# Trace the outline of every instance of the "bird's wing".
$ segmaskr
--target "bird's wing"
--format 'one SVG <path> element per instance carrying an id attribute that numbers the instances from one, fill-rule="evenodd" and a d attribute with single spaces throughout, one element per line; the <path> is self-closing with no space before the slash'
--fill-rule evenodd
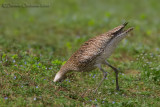
<path id="1" fill-rule="evenodd" d="M 104 46 L 104 42 L 105 42 L 104 40 L 97 37 L 96 37 L 94 38 L 93 38 L 83 44 L 78 51 L 74 53 L 72 57 L 75 57 L 72 59 L 76 59 L 75 60 L 79 62 L 77 63 L 81 63 L 85 64 L 90 62 L 98 56 L 99 56 L 101 52 L 103 52 L 105 44 Z"/>

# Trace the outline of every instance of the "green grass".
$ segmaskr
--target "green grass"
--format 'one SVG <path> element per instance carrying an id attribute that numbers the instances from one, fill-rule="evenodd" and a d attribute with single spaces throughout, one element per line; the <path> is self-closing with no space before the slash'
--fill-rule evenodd
<path id="1" fill-rule="evenodd" d="M 123 106 L 128 107 L 158 107 L 160 104 L 160 28 L 160 13 L 159 15 L 160 8 L 158 0 L 152 0 L 148 1 L 144 0 L 137 0 L 131 1 L 123 0 L 103 0 L 99 1 L 93 0 L 55 0 L 49 8 L 1 8 L 0 11 L 0 85 L 0 106 L 81 106 L 90 106 L 92 105 L 115 107 Z M 71 55 L 74 52 L 80 47 L 80 45 L 93 36 L 100 34 L 124 22 L 125 21 L 129 21 L 129 26 L 133 26 L 135 29 L 129 36 L 121 42 L 109 60 L 109 62 L 120 70 L 119 77 L 120 91 L 115 91 L 115 76 L 113 70 L 105 66 L 104 67 L 109 73 L 107 78 L 96 94 L 93 93 L 94 88 L 95 89 L 102 77 L 102 73 L 97 69 L 91 72 L 81 73 L 74 72 L 62 83 L 53 83 L 53 80 L 56 73 L 65 62 Z"/>

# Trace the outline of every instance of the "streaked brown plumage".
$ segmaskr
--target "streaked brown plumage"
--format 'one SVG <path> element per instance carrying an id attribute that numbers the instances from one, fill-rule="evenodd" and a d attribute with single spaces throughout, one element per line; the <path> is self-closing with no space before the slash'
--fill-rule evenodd
<path id="1" fill-rule="evenodd" d="M 59 72 L 57 73 L 55 78 L 54 81 L 55 82 L 63 80 L 66 74 L 67 73 L 73 71 L 78 71 L 83 72 L 90 71 L 98 67 L 102 72 L 103 70 L 104 76 L 105 78 L 106 76 L 106 72 L 105 74 L 104 71 L 101 67 L 102 64 L 106 64 L 112 68 L 116 72 L 117 69 L 110 65 L 105 61 L 112 53 L 120 41 L 125 37 L 127 33 L 131 31 L 134 28 L 130 28 L 127 30 L 123 30 L 123 28 L 128 24 L 126 23 L 123 24 L 103 34 L 96 36 L 93 38 L 84 43 L 69 59 L 61 68 Z M 118 84 L 118 72 L 117 74 L 117 86 Z M 119 86 L 116 87 L 119 89 Z"/>

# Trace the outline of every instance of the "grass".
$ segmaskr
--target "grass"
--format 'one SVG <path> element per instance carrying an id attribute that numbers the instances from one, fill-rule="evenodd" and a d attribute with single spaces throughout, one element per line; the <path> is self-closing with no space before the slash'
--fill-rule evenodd
<path id="1" fill-rule="evenodd" d="M 49 8 L 1 8 L 0 11 L 0 68 L 0 106 L 81 106 L 105 106 L 115 107 L 119 106 L 132 107 L 158 107 L 160 104 L 160 47 L 159 25 L 160 19 L 159 11 L 160 9 L 158 0 L 150 1 L 142 0 L 126 1 L 128 0 L 118 1 L 112 0 L 104 1 L 106 0 L 96 1 L 90 0 L 86 1 L 62 0 L 61 1 L 55 0 Z M 73 73 L 62 83 L 53 83 L 53 78 L 60 68 L 71 55 L 75 51 L 79 48 L 82 43 L 94 36 L 107 31 L 107 30 L 119 25 L 125 21 L 129 21 L 129 26 L 134 26 L 134 30 L 132 34 L 121 42 L 109 60 L 111 64 L 117 67 L 120 71 L 119 75 L 120 91 L 115 91 L 115 76 L 113 71 L 110 68 L 103 66 L 109 73 L 106 80 L 96 94 L 92 94 L 102 77 L 102 73 L 97 69 L 91 72 L 83 73 Z"/>

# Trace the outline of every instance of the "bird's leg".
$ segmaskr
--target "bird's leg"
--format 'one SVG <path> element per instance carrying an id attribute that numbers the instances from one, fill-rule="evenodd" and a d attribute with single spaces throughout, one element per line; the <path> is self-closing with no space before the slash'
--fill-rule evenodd
<path id="1" fill-rule="evenodd" d="M 100 66 L 99 68 L 103 73 L 103 78 L 98 85 L 99 86 L 95 89 L 94 94 L 102 84 L 105 79 L 107 75 L 107 71 L 106 73 Z"/>
<path id="2" fill-rule="evenodd" d="M 119 89 L 118 76 L 118 69 L 109 64 L 106 60 L 105 63 L 105 64 L 112 68 L 114 71 L 116 75 L 116 90 L 120 91 L 119 90 Z"/>

